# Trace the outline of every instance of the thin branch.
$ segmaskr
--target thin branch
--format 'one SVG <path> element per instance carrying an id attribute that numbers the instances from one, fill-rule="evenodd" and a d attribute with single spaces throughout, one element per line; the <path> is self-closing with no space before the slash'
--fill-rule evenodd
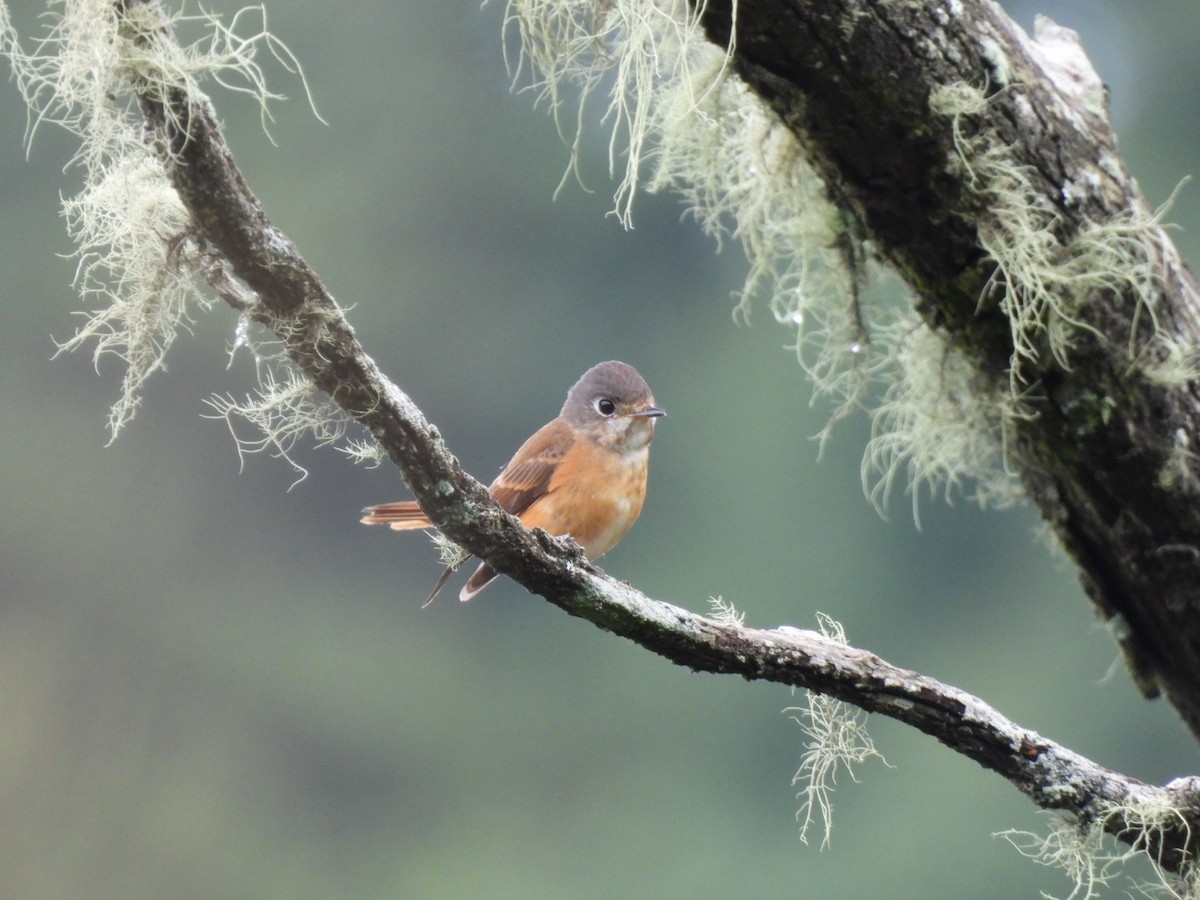
<path id="1" fill-rule="evenodd" d="M 345 316 L 291 241 L 275 227 L 237 169 L 206 98 L 135 81 L 140 106 L 156 148 L 206 248 L 224 258 L 228 271 L 219 268 L 223 294 L 235 309 L 273 330 L 298 368 L 380 442 L 428 515 L 449 537 L 559 608 L 694 670 L 738 675 L 817 691 L 909 724 L 1007 779 L 1042 808 L 1066 811 L 1086 820 L 1104 819 L 1105 829 L 1132 844 L 1133 819 L 1112 812 L 1171 801 L 1179 809 L 1197 809 L 1196 792 L 1189 784 L 1155 787 L 1111 771 L 1007 719 L 982 700 L 930 678 L 893 666 L 868 651 L 847 647 L 817 633 L 783 626 L 768 630 L 747 628 L 729 619 L 717 621 L 650 598 L 590 567 L 577 546 L 526 529 L 492 502 L 484 487 L 463 471 L 434 428 L 405 393 L 385 377 L 359 343 Z M 1163 865 L 1174 869 L 1191 846 L 1190 836 L 1200 818 L 1192 816 L 1161 835 Z M 226 282 L 230 272 L 250 291 L 236 291 Z M 153 0 L 124 0 L 127 9 Z"/>

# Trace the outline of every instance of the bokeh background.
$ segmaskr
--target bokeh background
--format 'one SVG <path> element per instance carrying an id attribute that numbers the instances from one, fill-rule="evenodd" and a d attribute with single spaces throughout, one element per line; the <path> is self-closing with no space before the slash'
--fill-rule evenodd
<path id="1" fill-rule="evenodd" d="M 132 426 L 110 447 L 104 425 L 122 373 L 114 360 L 51 356 L 79 323 L 58 199 L 78 185 L 69 136 L 44 127 L 27 155 L 24 110 L 12 84 L 0 89 L 0 377 L 3 381 L 0 433 L 0 895 L 6 898 L 1027 897 L 1070 890 L 1061 876 L 1024 860 L 993 832 L 1047 824 L 1009 785 L 907 728 L 873 717 L 870 730 L 894 769 L 873 763 L 837 785 L 834 842 L 825 851 L 799 843 L 792 776 L 804 748 L 786 689 L 686 671 L 578 621 L 505 582 L 465 607 L 448 594 L 425 611 L 418 607 L 439 569 L 427 540 L 358 526 L 361 506 L 408 495 L 393 469 L 358 469 L 333 450 L 300 450 L 308 480 L 265 455 L 240 461 L 223 423 L 204 418 L 207 395 L 250 390 L 250 360 L 226 361 L 237 318 L 218 305 L 181 339 Z M 641 196 L 632 232 L 612 219 L 602 127 L 591 120 L 584 178 L 551 199 L 569 156 L 546 113 L 510 89 L 501 53 L 502 3 L 288 2 L 271 4 L 270 25 L 301 58 L 327 127 L 312 119 L 298 81 L 275 68 L 271 82 L 294 99 L 274 107 L 273 147 L 244 97 L 214 95 L 241 165 L 275 221 L 293 238 L 351 314 L 367 349 L 438 425 L 468 468 L 487 481 L 527 434 L 554 414 L 578 373 L 599 359 L 623 358 L 641 369 L 670 415 L 658 428 L 647 508 L 629 539 L 606 558 L 605 568 L 655 596 L 701 611 L 717 593 L 744 609 L 749 624 L 812 626 L 819 609 L 843 622 L 853 643 L 981 695 L 1012 717 L 1111 767 L 1154 782 L 1200 769 L 1196 748 L 1169 706 L 1139 699 L 1066 564 L 1037 545 L 1029 509 L 997 513 L 925 499 L 918 531 L 906 496 L 896 498 L 886 522 L 864 500 L 858 474 L 867 423 L 847 420 L 820 462 L 813 439 L 829 410 L 814 408 L 783 328 L 760 305 L 745 326 L 730 316 L 745 264 L 733 246 L 718 254 L 670 196 Z M 1078 30 L 1112 93 L 1112 113 L 1131 167 L 1155 204 L 1198 167 L 1200 11 L 1193 2 L 1006 2 L 1027 29 L 1038 11 Z M 1186 188 L 1172 214 L 1184 254 L 1198 260 L 1196 187 Z M 26 28 L 42 4 L 12 10 Z"/>

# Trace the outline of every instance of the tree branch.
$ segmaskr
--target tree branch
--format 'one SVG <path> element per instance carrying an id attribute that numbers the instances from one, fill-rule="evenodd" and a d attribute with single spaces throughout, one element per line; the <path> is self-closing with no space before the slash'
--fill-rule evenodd
<path id="1" fill-rule="evenodd" d="M 1034 42 L 991 1 L 889 3 L 794 0 L 740 0 L 732 67 L 802 141 L 838 206 L 914 289 L 922 318 L 970 360 L 976 373 L 974 391 L 994 413 L 1009 464 L 1078 567 L 1084 588 L 1121 642 L 1138 685 L 1148 697 L 1163 691 L 1200 738 L 1200 401 L 1194 348 L 1200 341 L 1200 289 L 1126 169 L 1107 116 L 1105 90 L 1072 33 L 1043 22 Z M 731 0 L 693 1 L 709 37 L 723 47 L 730 41 Z M 955 106 L 946 100 L 964 88 L 980 102 Z"/>
<path id="2" fill-rule="evenodd" d="M 248 300 L 230 290 L 225 266 L 214 266 L 220 293 L 278 336 L 293 363 L 379 441 L 429 516 L 449 537 L 559 608 L 694 670 L 733 674 L 818 691 L 909 724 L 1006 778 L 1041 807 L 1070 812 L 1131 843 L 1146 841 L 1138 816 L 1127 811 L 1168 803 L 1184 811 L 1200 809 L 1189 782 L 1160 789 L 1110 771 L 1005 718 L 980 699 L 817 634 L 788 627 L 760 630 L 706 618 L 648 597 L 589 566 L 576 546 L 527 530 L 493 503 L 483 486 L 466 474 L 413 402 L 383 375 L 365 352 L 339 307 L 287 237 L 272 225 L 234 163 L 207 98 L 135 78 L 134 84 L 153 148 L 165 166 L 201 240 L 255 296 Z M 1185 811 L 1173 825 L 1160 829 L 1161 859 L 1173 869 L 1193 851 L 1191 834 L 1200 834 L 1200 816 Z M 137 35 L 139 41 L 171 40 L 165 27 Z M 123 0 L 127 10 L 154 0 Z"/>

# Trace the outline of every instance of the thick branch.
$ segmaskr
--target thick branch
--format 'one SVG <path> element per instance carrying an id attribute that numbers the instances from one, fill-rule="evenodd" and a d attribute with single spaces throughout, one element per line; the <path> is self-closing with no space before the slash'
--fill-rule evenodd
<path id="1" fill-rule="evenodd" d="M 433 522 L 455 540 L 521 584 L 568 612 L 694 670 L 735 674 L 815 690 L 905 722 L 1008 779 L 1040 806 L 1105 820 L 1107 829 L 1120 836 L 1130 825 L 1112 809 L 1159 800 L 1194 809 L 1191 795 L 1151 786 L 1107 770 L 1003 717 L 981 700 L 929 678 L 890 665 L 869 652 L 846 647 L 815 633 L 786 627 L 760 631 L 716 621 L 649 598 L 589 567 L 577 548 L 526 530 L 493 503 L 483 487 L 465 473 L 412 401 L 376 368 L 331 296 L 288 239 L 273 226 L 236 167 L 206 98 L 173 91 L 165 96 L 152 84 L 135 85 L 154 144 L 202 239 L 258 297 L 245 307 L 257 321 L 273 329 L 296 365 L 380 442 Z M 1189 847 L 1184 824 L 1163 836 L 1167 865 Z"/>
<path id="2" fill-rule="evenodd" d="M 1200 738 L 1200 456 L 1200 401 L 1195 374 L 1154 375 L 1173 348 L 1200 344 L 1200 290 L 1166 235 L 1152 223 L 1147 204 L 1122 162 L 1104 107 L 1103 87 L 1082 56 L 1035 44 L 992 1 L 886 3 L 834 0 L 742 0 L 738 5 L 734 68 L 810 149 L 833 197 L 917 292 L 922 315 L 977 364 L 980 392 L 999 398 L 1020 397 L 1005 440 L 1009 461 L 1081 570 L 1082 582 L 1104 619 L 1112 620 L 1144 693 L 1154 695 L 1161 687 Z M 1122 241 L 1121 225 L 1147 224 L 1144 239 L 1120 248 L 1131 257 L 1111 278 L 1087 271 L 1050 301 L 1063 303 L 1069 324 L 1045 314 L 1022 331 L 995 297 L 1029 297 L 1044 286 L 1015 282 L 988 252 L 987 232 L 1013 210 L 997 209 L 996 189 L 978 163 L 987 151 L 1003 154 L 1031 191 L 1022 204 L 1042 217 L 1059 256 L 1045 265 L 1070 264 L 1083 236 L 1112 225 L 1101 239 Z M 951 116 L 934 101 L 937 90 L 960 84 L 987 92 L 986 105 L 969 115 Z M 730 0 L 695 2 L 710 37 L 724 47 L 730 38 Z M 1051 350 L 1051 332 L 1061 325 L 1073 330 L 1066 360 Z M 1014 333 L 1039 351 L 1014 374 Z M 1150 274 L 1141 285 L 1132 273 L 1141 265 Z M 1065 58 L 1083 71 L 1063 72 Z"/>

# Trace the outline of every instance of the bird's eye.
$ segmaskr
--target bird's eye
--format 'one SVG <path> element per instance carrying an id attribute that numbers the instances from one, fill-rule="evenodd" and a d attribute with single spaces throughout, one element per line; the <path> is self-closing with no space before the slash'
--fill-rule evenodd
<path id="1" fill-rule="evenodd" d="M 597 413 L 605 417 L 610 417 L 615 414 L 617 407 L 615 403 L 612 399 L 605 397 L 600 397 L 593 401 L 593 406 Z"/>

